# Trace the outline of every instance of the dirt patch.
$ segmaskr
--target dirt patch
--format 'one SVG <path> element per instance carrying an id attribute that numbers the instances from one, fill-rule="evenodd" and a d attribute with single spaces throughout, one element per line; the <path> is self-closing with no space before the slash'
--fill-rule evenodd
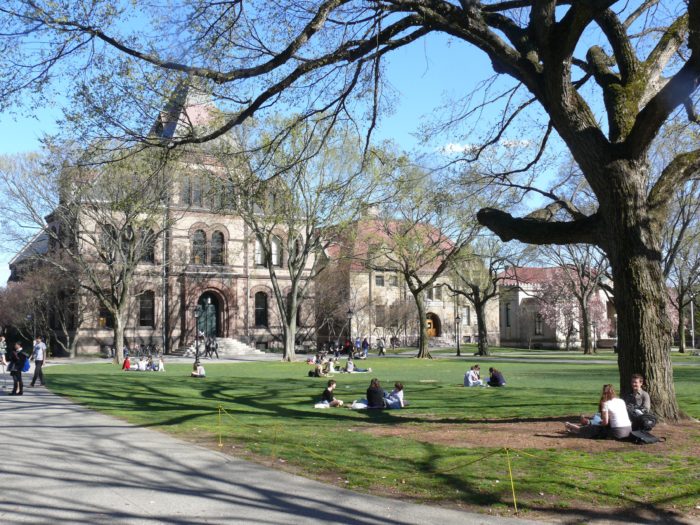
<path id="1" fill-rule="evenodd" d="M 538 419 L 540 420 L 502 421 L 482 421 L 470 423 L 461 422 L 453 424 L 428 424 L 385 427 L 376 426 L 357 428 L 356 430 L 368 433 L 374 436 L 405 437 L 416 441 L 465 448 L 487 448 L 506 447 L 516 449 L 568 449 L 589 452 L 624 450 L 640 447 L 632 443 L 609 440 L 591 440 L 567 433 L 564 427 L 564 419 Z M 646 450 L 651 450 L 660 454 L 686 454 L 700 457 L 700 424 L 693 422 L 683 422 L 674 425 L 660 424 L 653 430 L 653 435 L 667 439 L 666 443 L 644 446 Z"/>

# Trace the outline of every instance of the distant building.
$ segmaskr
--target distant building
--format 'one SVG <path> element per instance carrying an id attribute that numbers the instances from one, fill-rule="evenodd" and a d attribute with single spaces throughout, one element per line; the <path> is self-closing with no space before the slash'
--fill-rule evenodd
<path id="1" fill-rule="evenodd" d="M 353 224 L 342 242 L 332 245 L 326 251 L 324 264 L 329 265 L 319 276 L 316 285 L 318 335 L 320 343 L 337 342 L 343 343 L 345 339 L 367 338 L 374 346 L 379 338 L 384 338 L 388 345 L 395 338 L 401 346 L 413 346 L 417 344 L 419 332 L 415 301 L 401 274 L 389 260 L 374 255 L 374 244 L 381 240 L 391 247 L 391 239 L 382 232 L 382 227 L 378 219 L 368 217 Z M 454 296 L 444 285 L 451 278 L 444 273 L 425 293 L 426 318 L 422 321 L 426 323 L 430 346 L 454 346 L 458 332 L 463 343 L 477 342 L 477 321 L 473 309 L 463 298 Z M 487 309 L 487 322 L 490 344 L 498 344 L 498 302 L 494 299 Z M 459 316 L 459 330 L 456 321 Z"/>
<path id="2" fill-rule="evenodd" d="M 565 348 L 568 336 L 570 347 L 581 347 L 580 312 L 577 305 L 573 307 L 574 315 L 566 322 L 562 319 L 548 319 L 542 312 L 539 297 L 543 284 L 554 279 L 561 279 L 561 268 L 553 267 L 523 267 L 510 269 L 503 273 L 499 299 L 501 344 L 505 346 L 535 348 Z M 595 322 L 591 327 L 591 335 L 595 345 L 611 347 L 614 343 L 616 326 L 614 305 L 605 292 L 599 288 L 593 293 L 604 309 L 604 320 Z M 576 301 L 572 296 L 564 300 L 572 305 Z"/>

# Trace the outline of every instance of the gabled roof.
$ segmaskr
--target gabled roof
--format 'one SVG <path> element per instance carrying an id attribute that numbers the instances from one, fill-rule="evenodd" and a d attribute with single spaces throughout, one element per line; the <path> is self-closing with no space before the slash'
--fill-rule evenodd
<path id="1" fill-rule="evenodd" d="M 325 251 L 327 257 L 331 260 L 337 260 L 343 257 L 350 259 L 350 271 L 366 271 L 368 258 L 372 256 L 373 246 L 382 245 L 391 251 L 394 242 L 394 235 L 399 235 L 404 224 L 400 221 L 385 221 L 374 218 L 365 218 L 354 222 L 344 235 L 344 239 L 329 245 Z M 417 236 L 421 237 L 448 249 L 453 246 L 452 241 L 441 233 L 439 229 L 429 224 L 410 225 L 416 230 Z M 424 265 L 423 270 L 427 271 L 435 269 L 439 265 L 440 261 L 436 259 L 433 263 Z"/>
<path id="2" fill-rule="evenodd" d="M 555 278 L 563 272 L 562 267 L 511 267 L 498 274 L 503 286 L 536 285 L 549 281 Z"/>
<path id="3" fill-rule="evenodd" d="M 21 263 L 22 262 L 38 256 L 42 256 L 48 254 L 49 240 L 49 235 L 44 229 L 38 233 L 10 260 L 9 265 L 11 267 Z"/>

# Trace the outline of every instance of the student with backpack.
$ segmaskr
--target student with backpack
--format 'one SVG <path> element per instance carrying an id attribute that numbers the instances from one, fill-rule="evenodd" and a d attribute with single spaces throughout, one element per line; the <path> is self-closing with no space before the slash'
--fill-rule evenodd
<path id="1" fill-rule="evenodd" d="M 21 343 L 17 342 L 12 350 L 9 350 L 6 355 L 6 360 L 8 364 L 7 368 L 10 372 L 13 379 L 13 392 L 9 395 L 23 395 L 22 371 L 28 371 L 29 360 L 27 356 L 22 350 Z"/>

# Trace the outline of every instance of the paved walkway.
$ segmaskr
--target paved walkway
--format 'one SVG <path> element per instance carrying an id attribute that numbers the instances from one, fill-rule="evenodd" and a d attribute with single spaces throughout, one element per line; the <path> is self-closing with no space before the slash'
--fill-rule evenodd
<path id="1" fill-rule="evenodd" d="M 173 524 L 235 523 L 266 524 L 361 524 L 365 525 L 434 524 L 529 524 L 526 520 L 503 519 L 361 495 L 270 469 L 180 441 L 164 434 L 135 426 L 91 411 L 52 394 L 43 388 L 26 388 L 24 396 L 11 397 L 0 393 L 0 442 L 3 448 L 0 469 L 0 523 L 7 525 L 20 523 L 43 524 L 90 524 L 109 523 L 142 524 L 166 523 Z"/>

